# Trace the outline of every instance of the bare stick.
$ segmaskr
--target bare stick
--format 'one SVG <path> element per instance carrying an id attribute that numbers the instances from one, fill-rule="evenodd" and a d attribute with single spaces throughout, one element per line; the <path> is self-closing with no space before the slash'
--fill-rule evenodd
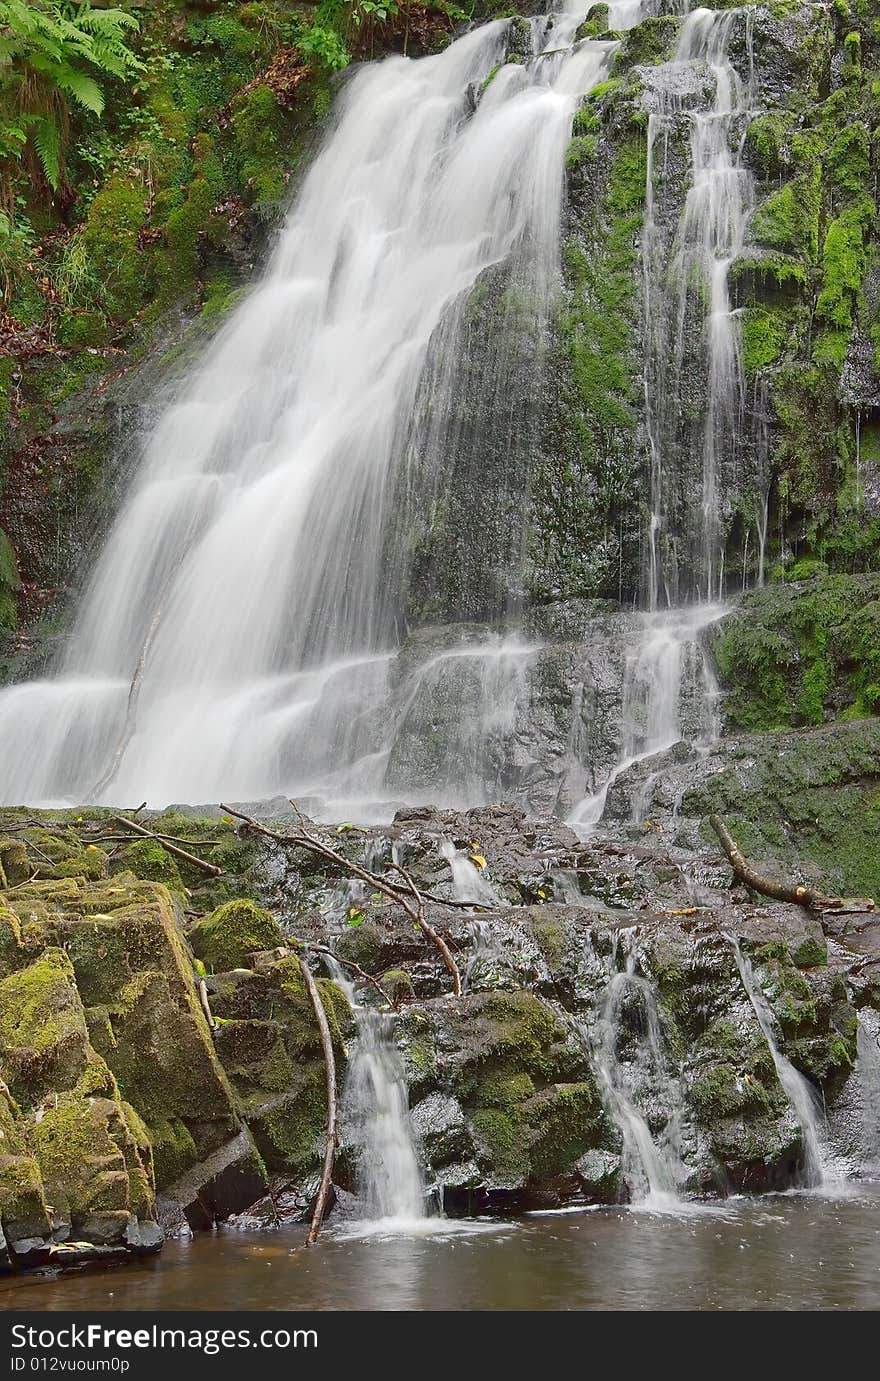
<path id="1" fill-rule="evenodd" d="M 200 1003 L 207 1021 L 210 1030 L 213 1034 L 218 1027 L 211 1011 L 208 996 L 206 983 L 203 978 L 198 978 L 197 987 Z"/>
<path id="2" fill-rule="evenodd" d="M 709 823 L 719 838 L 735 875 L 753 890 L 772 899 L 797 904 L 816 912 L 854 910 L 853 899 L 827 896 L 802 883 L 779 881 L 758 872 L 745 858 L 723 820 L 716 814 L 709 816 Z M 865 899 L 858 902 L 857 910 L 875 910 L 874 899 Z"/>
<path id="3" fill-rule="evenodd" d="M 367 972 L 359 965 L 353 961 L 341 959 L 330 947 L 317 944 L 307 944 L 305 947 L 312 952 L 329 956 L 342 967 L 348 969 L 373 986 L 387 1004 L 396 1011 L 398 1005 L 396 1001 L 392 999 L 376 978 Z"/>
<path id="4" fill-rule="evenodd" d="M 156 840 L 170 853 L 188 863 L 213 876 L 223 876 L 223 869 L 169 842 L 163 837 L 156 834 L 138 822 L 121 815 L 117 815 L 113 819 L 138 835 Z"/>
<path id="5" fill-rule="evenodd" d="M 372 873 L 347 859 L 301 825 L 297 833 L 284 835 L 272 830 L 245 814 L 222 802 L 221 809 L 242 821 L 257 832 L 287 847 L 299 847 L 335 863 L 343 870 L 360 879 L 399 905 L 437 948 L 452 976 L 455 995 L 461 996 L 461 978 L 457 964 L 447 944 L 425 918 L 422 900 L 414 884 L 398 865 L 394 865 L 406 879 L 416 902 L 415 906 L 409 901 L 401 889 L 382 876 Z M 294 807 L 302 820 L 301 813 Z"/>
<path id="6" fill-rule="evenodd" d="M 306 963 L 300 959 L 300 967 L 314 1010 L 320 1033 L 325 1063 L 327 1101 L 326 1144 L 321 1179 L 306 1245 L 312 1246 L 316 1244 L 323 1218 L 330 1189 L 335 1153 L 338 1145 L 336 1069 L 331 1034 L 326 1014 L 317 985 Z"/>

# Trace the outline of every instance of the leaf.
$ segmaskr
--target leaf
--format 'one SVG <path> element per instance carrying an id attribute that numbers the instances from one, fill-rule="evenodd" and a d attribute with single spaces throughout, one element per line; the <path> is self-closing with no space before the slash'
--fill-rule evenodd
<path id="1" fill-rule="evenodd" d="M 57 191 L 60 181 L 60 130 L 48 117 L 40 117 L 32 122 L 31 126 L 33 141 L 46 179 L 53 191 Z"/>
<path id="2" fill-rule="evenodd" d="M 469 854 L 469 857 L 471 862 L 481 870 L 487 868 L 487 860 L 482 854 L 476 853 Z"/>
<path id="3" fill-rule="evenodd" d="M 351 928 L 355 928 L 359 926 L 365 921 L 365 913 L 353 907 L 349 912 L 347 920 L 347 925 Z"/>

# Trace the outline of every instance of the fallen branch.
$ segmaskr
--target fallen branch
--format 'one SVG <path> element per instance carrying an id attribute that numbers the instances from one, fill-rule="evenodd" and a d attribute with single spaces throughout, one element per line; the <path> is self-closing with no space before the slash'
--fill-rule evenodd
<path id="1" fill-rule="evenodd" d="M 383 1001 L 396 1011 L 399 1004 L 391 998 L 375 976 L 371 975 L 359 965 L 353 961 L 341 959 L 330 947 L 317 944 L 306 944 L 305 948 L 312 952 L 329 956 L 342 967 L 350 970 L 374 987 L 381 997 Z"/>
<path id="2" fill-rule="evenodd" d="M 325 1211 L 330 1189 L 335 1153 L 338 1146 L 336 1068 L 329 1024 L 317 985 L 305 961 L 301 959 L 300 966 L 314 1010 L 320 1033 L 325 1063 L 327 1100 L 326 1144 L 321 1178 L 306 1245 L 312 1246 L 316 1244 Z"/>
<path id="3" fill-rule="evenodd" d="M 213 876 L 223 876 L 223 869 L 216 865 L 204 860 L 174 844 L 168 842 L 167 838 L 157 834 L 136 821 L 118 814 L 114 819 L 137 835 L 155 840 L 161 844 L 168 852 L 197 868 Z"/>
<path id="4" fill-rule="evenodd" d="M 211 1012 L 208 996 L 206 981 L 202 978 L 197 979 L 197 989 L 201 1006 L 207 1021 L 210 1030 L 213 1034 L 217 1029 L 217 1024 Z"/>
<path id="5" fill-rule="evenodd" d="M 736 876 L 753 890 L 772 899 L 800 905 L 816 912 L 855 910 L 854 900 L 833 896 L 827 896 L 804 884 L 773 879 L 757 871 L 745 858 L 723 820 L 716 814 L 709 816 L 709 823 L 718 837 Z M 857 903 L 857 910 L 875 910 L 874 899 L 864 899 Z"/>
<path id="6" fill-rule="evenodd" d="M 399 865 L 394 865 L 404 878 L 416 904 L 408 900 L 405 892 L 385 877 L 372 873 L 346 858 L 302 826 L 293 834 L 282 834 L 269 828 L 247 815 L 222 802 L 220 808 L 231 816 L 241 820 L 251 829 L 287 847 L 298 847 L 337 864 L 342 870 L 356 877 L 400 906 L 439 951 L 452 976 L 455 996 L 461 996 L 461 978 L 457 964 L 447 944 L 425 918 L 423 901 L 412 880 Z"/>

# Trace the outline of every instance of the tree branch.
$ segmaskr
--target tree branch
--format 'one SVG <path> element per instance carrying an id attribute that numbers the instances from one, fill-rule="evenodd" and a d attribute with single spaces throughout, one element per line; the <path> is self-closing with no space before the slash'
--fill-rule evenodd
<path id="1" fill-rule="evenodd" d="M 320 1033 L 325 1063 L 327 1101 L 326 1144 L 321 1178 L 306 1245 L 312 1246 L 316 1244 L 325 1211 L 330 1189 L 335 1154 L 338 1144 L 336 1067 L 329 1024 L 317 985 L 305 961 L 300 959 L 300 967 L 314 1010 Z"/>
<path id="2" fill-rule="evenodd" d="M 406 894 L 385 877 L 371 872 L 349 860 L 301 825 L 295 834 L 282 834 L 269 828 L 247 815 L 222 802 L 221 809 L 245 823 L 248 827 L 286 847 L 298 847 L 337 864 L 341 869 L 367 883 L 373 890 L 378 891 L 400 906 L 439 951 L 452 977 L 455 995 L 461 996 L 461 978 L 457 964 L 447 944 L 425 918 L 423 901 L 411 878 L 398 865 L 394 865 L 405 879 L 415 901 L 415 905 L 407 899 Z M 302 821 L 302 813 L 294 806 Z"/>
<path id="3" fill-rule="evenodd" d="M 223 869 L 191 853 L 168 841 L 167 837 L 159 835 L 137 822 L 122 815 L 116 815 L 114 819 L 137 835 L 155 840 L 161 844 L 169 853 L 199 869 L 213 876 L 223 876 Z"/>
<path id="4" fill-rule="evenodd" d="M 720 815 L 712 814 L 709 818 L 709 823 L 720 840 L 735 875 L 754 891 L 772 899 L 799 905 L 818 912 L 850 910 L 854 909 L 853 899 L 825 895 L 802 883 L 779 881 L 760 873 L 747 861 Z M 859 910 L 875 910 L 874 899 L 865 899 L 857 904 Z"/>

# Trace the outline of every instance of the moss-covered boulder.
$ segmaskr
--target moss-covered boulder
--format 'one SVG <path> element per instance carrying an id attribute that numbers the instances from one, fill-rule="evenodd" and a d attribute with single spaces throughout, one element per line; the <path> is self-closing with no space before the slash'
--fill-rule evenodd
<path id="1" fill-rule="evenodd" d="M 298 958 L 288 955 L 253 972 L 238 971 L 219 975 L 212 981 L 212 1010 L 220 1022 L 216 1047 L 232 1082 L 259 1149 L 269 1168 L 300 1174 L 318 1168 L 326 1119 L 326 1079 L 321 1038 Z M 327 979 L 318 978 L 317 985 L 330 1027 L 340 1080 L 345 1067 L 344 1037 L 352 1028 L 350 1005 L 341 990 Z"/>
<path id="2" fill-rule="evenodd" d="M 221 905 L 211 916 L 196 923 L 190 933 L 190 941 L 194 951 L 211 971 L 220 972 L 246 966 L 252 954 L 284 944 L 284 935 L 272 914 L 247 899 L 238 899 Z"/>

